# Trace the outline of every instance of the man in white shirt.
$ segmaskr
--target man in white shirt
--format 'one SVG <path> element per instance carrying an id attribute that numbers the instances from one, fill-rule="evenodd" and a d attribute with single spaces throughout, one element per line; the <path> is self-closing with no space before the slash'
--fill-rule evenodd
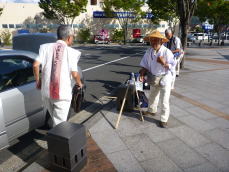
<path id="1" fill-rule="evenodd" d="M 171 89 L 172 75 L 176 63 L 173 57 L 173 53 L 167 48 L 162 44 L 168 41 L 160 32 L 156 30 L 144 38 L 145 41 L 149 41 L 152 47 L 147 50 L 140 63 L 140 66 L 142 66 L 142 69 L 140 71 L 140 80 L 143 81 L 146 74 L 148 75 L 146 76 L 151 78 L 150 84 L 151 86 L 150 90 L 150 94 L 148 102 L 148 110 L 144 113 L 145 115 L 149 114 L 153 115 L 157 112 L 157 108 L 160 97 L 162 101 L 162 105 L 161 120 L 159 124 L 161 128 L 166 128 L 170 112 L 169 101 Z"/>
<path id="2" fill-rule="evenodd" d="M 58 26 L 57 33 L 58 41 L 55 43 L 50 43 L 44 44 L 40 46 L 39 55 L 36 59 L 33 65 L 35 79 L 36 81 L 36 87 L 41 90 L 44 106 L 48 111 L 53 121 L 53 127 L 60 123 L 67 120 L 67 118 L 71 102 L 72 96 L 72 84 L 71 80 L 74 79 L 76 84 L 82 87 L 82 85 L 78 71 L 78 62 L 81 56 L 81 52 L 68 46 L 72 45 L 74 37 L 73 38 L 74 33 L 70 26 L 64 25 Z M 41 79 L 39 74 L 40 68 L 41 64 Z"/>
<path id="3" fill-rule="evenodd" d="M 171 50 L 174 55 L 174 58 L 175 56 L 177 62 L 176 71 L 176 76 L 179 76 L 180 68 L 180 63 L 184 55 L 181 44 L 180 38 L 174 35 L 172 30 L 169 28 L 165 30 L 165 35 L 166 37 L 169 41 L 165 43 L 164 42 L 165 47 L 166 47 Z"/>

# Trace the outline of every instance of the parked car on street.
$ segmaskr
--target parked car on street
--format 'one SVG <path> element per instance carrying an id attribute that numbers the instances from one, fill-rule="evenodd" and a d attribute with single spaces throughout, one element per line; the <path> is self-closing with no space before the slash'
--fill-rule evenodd
<path id="1" fill-rule="evenodd" d="M 102 35 L 94 35 L 94 43 L 97 44 L 109 44 L 110 42 L 110 41 L 109 37 L 106 37 Z"/>
<path id="2" fill-rule="evenodd" d="M 15 139 L 32 130 L 42 126 L 45 124 L 46 115 L 48 115 L 47 110 L 43 108 L 41 95 L 40 91 L 36 89 L 35 83 L 35 79 L 33 75 L 33 63 L 38 54 L 37 53 L 39 49 L 40 44 L 56 41 L 56 36 L 48 34 L 24 34 L 13 37 L 13 50 L 0 50 L 0 150 L 10 145 L 10 142 Z M 83 83 L 83 78 L 81 70 L 79 69 L 81 77 Z"/>
<path id="3" fill-rule="evenodd" d="M 132 42 L 135 43 L 146 43 L 144 41 L 144 37 L 146 36 L 142 35 L 136 38 L 134 38 Z"/>
<path id="4" fill-rule="evenodd" d="M 208 38 L 208 37 L 207 33 L 194 33 L 193 36 L 196 37 L 196 40 L 207 40 Z"/>
<path id="5" fill-rule="evenodd" d="M 188 34 L 187 39 L 188 42 L 195 42 L 196 41 L 196 37 L 192 34 Z"/>

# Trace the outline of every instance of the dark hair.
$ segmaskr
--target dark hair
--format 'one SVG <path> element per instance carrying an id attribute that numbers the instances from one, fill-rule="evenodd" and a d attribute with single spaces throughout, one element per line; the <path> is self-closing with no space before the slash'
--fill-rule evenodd
<path id="1" fill-rule="evenodd" d="M 58 40 L 65 40 L 70 36 L 74 35 L 73 31 L 71 27 L 67 25 L 60 25 L 57 30 L 57 36 Z"/>

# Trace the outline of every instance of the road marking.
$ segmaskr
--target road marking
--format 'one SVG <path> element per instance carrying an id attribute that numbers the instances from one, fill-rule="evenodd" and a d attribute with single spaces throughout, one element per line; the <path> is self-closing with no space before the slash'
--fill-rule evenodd
<path id="1" fill-rule="evenodd" d="M 89 68 L 82 70 L 82 72 L 85 72 L 99 67 L 104 66 L 108 64 L 113 63 L 118 61 L 123 60 L 132 56 L 127 56 L 125 57 L 111 61 L 106 63 L 102 64 Z M 139 53 L 135 53 L 135 55 L 137 54 L 141 54 Z M 143 51 L 142 50 L 142 52 L 143 52 Z"/>
<path id="2" fill-rule="evenodd" d="M 171 94 L 176 97 L 193 105 L 201 108 L 202 109 L 207 111 L 215 115 L 223 118 L 227 120 L 229 120 L 229 114 L 224 113 L 219 111 L 218 110 L 207 105 L 199 102 L 195 100 L 180 94 L 174 91 L 172 91 Z"/>

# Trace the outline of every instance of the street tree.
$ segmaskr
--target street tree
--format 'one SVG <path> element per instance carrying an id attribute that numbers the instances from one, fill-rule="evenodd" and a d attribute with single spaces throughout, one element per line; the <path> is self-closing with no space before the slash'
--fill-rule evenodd
<path id="1" fill-rule="evenodd" d="M 214 31 L 218 33 L 218 46 L 220 42 L 220 36 L 222 31 L 223 31 L 228 27 L 229 23 L 229 1 L 221 0 L 199 0 L 197 6 L 197 11 L 196 9 L 195 15 L 199 17 L 199 19 L 203 22 L 208 21 L 209 23 L 214 25 Z"/>
<path id="2" fill-rule="evenodd" d="M 193 16 L 196 6 L 197 2 L 196 1 L 198 0 L 162 0 L 164 1 L 158 0 L 148 0 L 147 3 L 148 4 L 150 9 L 152 9 L 152 13 L 154 17 L 151 19 L 156 20 L 171 20 L 171 18 L 178 18 L 180 22 L 181 36 L 181 42 L 184 50 L 186 48 L 187 44 L 187 35 L 191 18 Z M 184 60 L 184 58 L 183 58 L 181 63 L 181 67 L 183 68 Z"/>
<path id="3" fill-rule="evenodd" d="M 141 8 L 145 3 L 145 1 L 143 0 L 104 0 L 104 4 L 103 9 L 105 12 L 106 17 L 111 18 L 117 19 L 121 27 L 124 32 L 123 36 L 124 44 L 126 44 L 127 35 L 128 23 L 138 21 L 144 13 Z"/>
<path id="4" fill-rule="evenodd" d="M 56 19 L 61 24 L 73 24 L 75 18 L 81 14 L 79 13 L 85 12 L 86 10 L 87 0 L 40 0 L 39 5 L 39 7 L 43 9 L 44 10 L 43 14 L 46 18 L 51 19 Z"/>
<path id="5" fill-rule="evenodd" d="M 162 0 L 164 1 L 158 0 L 148 0 L 148 5 L 153 15 L 152 19 L 151 19 L 154 23 L 159 24 L 159 21 L 164 20 L 169 22 L 169 26 L 174 30 L 175 27 L 171 27 L 174 26 L 177 24 L 178 16 L 176 10 L 177 12 L 177 6 L 175 1 L 173 0 Z"/>

